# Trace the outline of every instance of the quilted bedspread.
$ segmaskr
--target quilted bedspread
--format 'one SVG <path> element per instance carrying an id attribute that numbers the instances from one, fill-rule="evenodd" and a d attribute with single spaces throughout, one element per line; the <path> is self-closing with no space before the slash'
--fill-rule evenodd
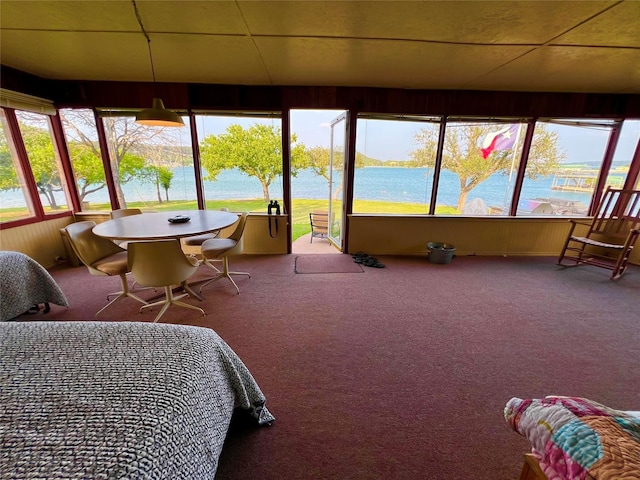
<path id="1" fill-rule="evenodd" d="M 24 313 L 36 304 L 43 303 L 52 303 L 63 306 L 68 306 L 68 302 L 65 296 L 53 278 L 45 268 L 28 256 L 19 252 L 9 251 L 0 251 L 0 321 L 6 321 Z"/>
<path id="2" fill-rule="evenodd" d="M 504 412 L 507 423 L 516 431 L 528 439 L 532 446 L 532 452 L 537 458 L 542 469 L 549 480 L 567 480 L 580 479 L 613 480 L 640 479 L 640 412 L 627 412 L 613 409 L 584 398 L 550 396 L 542 399 L 525 399 L 513 398 L 506 405 Z"/>
<path id="3" fill-rule="evenodd" d="M 246 366 L 228 345 L 212 330 L 200 327 L 129 322 L 88 322 L 18 322 L 0 323 L 0 479 L 213 479 L 217 468 L 218 460 L 234 408 L 242 408 L 254 416 L 258 424 L 269 424 L 275 419 L 265 406 L 265 397 Z"/>

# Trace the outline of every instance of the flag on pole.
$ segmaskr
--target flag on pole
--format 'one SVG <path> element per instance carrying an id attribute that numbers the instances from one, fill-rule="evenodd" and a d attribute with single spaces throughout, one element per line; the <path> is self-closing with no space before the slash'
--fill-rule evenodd
<path id="1" fill-rule="evenodd" d="M 513 125 L 507 126 L 497 132 L 489 133 L 484 139 L 481 151 L 483 158 L 485 159 L 494 151 L 507 150 L 512 148 L 516 139 L 519 126 L 517 123 Z"/>

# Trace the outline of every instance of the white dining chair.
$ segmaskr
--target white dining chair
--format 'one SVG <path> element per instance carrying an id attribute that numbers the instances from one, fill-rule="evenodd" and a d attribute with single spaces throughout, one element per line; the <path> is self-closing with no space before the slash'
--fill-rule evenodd
<path id="1" fill-rule="evenodd" d="M 240 293 L 239 288 L 233 279 L 231 275 L 242 275 L 250 277 L 249 272 L 235 272 L 229 271 L 229 256 L 236 255 L 242 253 L 242 241 L 247 219 L 248 212 L 243 212 L 240 217 L 233 233 L 227 238 L 216 238 L 205 241 L 202 245 L 202 256 L 207 261 L 218 260 L 222 261 L 223 270 L 218 272 L 214 277 L 202 284 L 199 291 L 201 292 L 204 287 L 222 278 L 228 278 L 234 286 L 238 294 Z"/>
<path id="2" fill-rule="evenodd" d="M 200 311 L 203 315 L 207 314 L 203 309 L 179 300 L 188 296 L 189 288 L 185 282 L 200 268 L 197 260 L 184 254 L 177 239 L 169 239 L 165 240 L 139 241 L 130 243 L 128 251 L 129 267 L 138 284 L 150 287 L 165 287 L 165 298 L 159 301 L 145 305 L 139 309 L 141 313 L 145 309 L 162 306 L 161 310 L 154 319 L 154 323 L 160 319 L 171 305 L 177 306 Z M 173 292 L 173 286 L 181 286 L 186 292 L 175 296 Z"/>

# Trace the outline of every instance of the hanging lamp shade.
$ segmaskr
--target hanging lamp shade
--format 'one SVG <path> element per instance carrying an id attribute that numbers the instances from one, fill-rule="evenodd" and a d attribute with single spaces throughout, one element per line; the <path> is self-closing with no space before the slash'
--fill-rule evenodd
<path id="1" fill-rule="evenodd" d="M 180 115 L 172 111 L 165 109 L 163 102 L 160 98 L 153 98 L 152 108 L 141 110 L 136 116 L 136 123 L 148 126 L 171 127 L 181 127 L 185 125 Z"/>

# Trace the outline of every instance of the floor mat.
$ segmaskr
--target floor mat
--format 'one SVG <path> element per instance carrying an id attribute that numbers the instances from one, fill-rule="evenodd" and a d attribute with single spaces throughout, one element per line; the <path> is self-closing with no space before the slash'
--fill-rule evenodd
<path id="1" fill-rule="evenodd" d="M 339 255 L 334 254 L 318 255 L 310 254 L 308 255 L 301 255 L 296 257 L 294 272 L 300 274 L 342 273 L 361 273 L 364 271 L 360 264 L 355 263 L 350 255 L 339 254 Z"/>

